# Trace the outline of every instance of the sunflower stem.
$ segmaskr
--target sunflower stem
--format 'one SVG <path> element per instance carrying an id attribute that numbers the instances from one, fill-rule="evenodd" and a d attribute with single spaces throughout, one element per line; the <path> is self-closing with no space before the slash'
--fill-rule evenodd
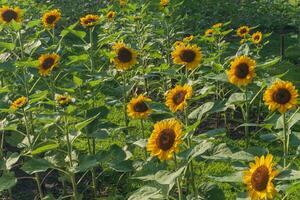
<path id="1" fill-rule="evenodd" d="M 123 80 L 123 101 L 124 117 L 125 127 L 127 128 L 128 126 L 128 122 L 129 124 L 128 119 L 126 106 L 127 101 L 126 88 L 126 77 L 125 70 L 122 74 Z M 125 133 L 127 134 L 127 130 Z"/>
<path id="2" fill-rule="evenodd" d="M 286 168 L 287 159 L 288 153 L 288 137 L 286 123 L 287 125 L 286 120 L 286 116 L 284 112 L 282 115 L 283 120 L 282 118 L 283 122 L 283 133 L 284 137 L 283 146 L 284 155 L 283 156 L 284 168 Z"/>
<path id="3" fill-rule="evenodd" d="M 249 105 L 247 91 L 248 93 L 247 86 L 245 89 L 245 115 L 244 119 L 245 123 L 245 132 L 246 144 L 246 148 L 248 148 L 250 140 L 249 133 L 249 128 L 248 124 L 249 120 Z"/>
<path id="4" fill-rule="evenodd" d="M 21 54 L 21 58 L 24 58 L 24 49 L 22 41 L 21 33 L 20 29 L 18 32 L 19 46 L 20 44 Z"/>
<path id="5" fill-rule="evenodd" d="M 178 191 L 179 198 L 177 199 L 182 200 L 182 190 L 180 182 L 180 177 L 177 177 L 176 179 Z M 175 170 L 178 170 L 177 158 L 175 152 L 174 154 L 174 158 Z"/>
<path id="6" fill-rule="evenodd" d="M 140 120 L 141 124 L 142 134 L 143 139 L 146 139 L 145 135 L 144 126 L 144 119 L 142 119 Z M 148 149 L 144 148 L 145 155 L 145 159 L 147 159 L 148 155 L 147 157 L 147 150 Z"/>

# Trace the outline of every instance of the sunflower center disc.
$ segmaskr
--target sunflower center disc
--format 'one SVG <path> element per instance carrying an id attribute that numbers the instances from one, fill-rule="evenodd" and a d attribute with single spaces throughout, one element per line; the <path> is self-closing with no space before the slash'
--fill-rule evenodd
<path id="1" fill-rule="evenodd" d="M 241 29 L 240 33 L 243 34 L 245 34 L 247 31 L 248 30 L 244 28 L 242 29 Z"/>
<path id="2" fill-rule="evenodd" d="M 254 37 L 255 38 L 253 39 L 258 41 L 260 38 L 260 37 L 261 36 L 257 35 Z"/>
<path id="3" fill-rule="evenodd" d="M 93 23 L 97 20 L 93 19 L 86 19 L 84 23 L 87 24 Z"/>
<path id="4" fill-rule="evenodd" d="M 236 69 L 235 75 L 239 78 L 241 79 L 246 78 L 249 72 L 249 67 L 246 63 L 242 63 L 238 65 Z"/>
<path id="5" fill-rule="evenodd" d="M 166 129 L 165 129 L 161 132 L 157 142 L 158 147 L 163 150 L 166 151 L 170 149 L 173 145 L 175 140 L 175 133 L 173 129 L 168 129 L 170 128 Z"/>
<path id="6" fill-rule="evenodd" d="M 13 10 L 9 10 L 5 11 L 2 15 L 2 16 L 4 20 L 4 21 L 9 22 L 14 19 L 15 20 L 16 20 L 18 16 L 16 12 Z"/>
<path id="7" fill-rule="evenodd" d="M 265 166 L 259 166 L 253 173 L 251 179 L 251 183 L 255 190 L 260 191 L 262 191 L 266 189 L 269 179 L 269 172 L 267 167 Z"/>
<path id="8" fill-rule="evenodd" d="M 291 96 L 290 92 L 286 89 L 282 88 L 283 89 L 280 89 L 276 92 L 273 94 L 273 97 L 274 101 L 280 104 L 285 104 L 289 102 L 291 98 Z"/>
<path id="9" fill-rule="evenodd" d="M 186 93 L 182 91 L 179 92 L 173 96 L 173 102 L 177 105 L 181 103 L 185 100 L 185 97 Z"/>
<path id="10" fill-rule="evenodd" d="M 148 107 L 146 103 L 142 101 L 140 102 L 139 102 L 134 105 L 134 111 L 137 112 L 141 112 L 139 113 L 146 112 L 148 109 Z"/>
<path id="11" fill-rule="evenodd" d="M 56 20 L 56 16 L 52 15 L 46 18 L 46 20 L 47 24 L 51 24 Z"/>
<path id="12" fill-rule="evenodd" d="M 120 61 L 124 63 L 131 61 L 132 57 L 132 54 L 127 48 L 123 47 L 119 49 L 118 54 L 117 56 Z"/>
<path id="13" fill-rule="evenodd" d="M 54 63 L 54 59 L 52 58 L 46 58 L 43 63 L 42 65 L 43 69 L 48 69 L 52 67 Z"/>
<path id="14" fill-rule="evenodd" d="M 191 50 L 183 50 L 180 56 L 180 58 L 185 62 L 189 62 L 187 63 L 194 61 L 194 60 L 196 56 L 195 52 Z"/>

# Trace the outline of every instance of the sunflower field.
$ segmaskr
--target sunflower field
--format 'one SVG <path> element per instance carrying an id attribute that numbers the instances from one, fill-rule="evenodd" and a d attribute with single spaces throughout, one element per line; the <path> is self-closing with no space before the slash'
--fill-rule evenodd
<path id="1" fill-rule="evenodd" d="M 300 109 L 299 105 L 300 69 L 300 1 L 296 0 L 126 0 L 0 0 L 0 198 L 4 200 L 124 200 L 248 200 L 300 200 Z"/>

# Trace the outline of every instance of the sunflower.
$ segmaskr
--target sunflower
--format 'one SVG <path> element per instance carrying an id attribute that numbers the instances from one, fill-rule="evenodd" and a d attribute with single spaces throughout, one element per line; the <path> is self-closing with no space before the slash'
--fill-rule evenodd
<path id="1" fill-rule="evenodd" d="M 115 18 L 116 14 L 117 13 L 113 11 L 109 11 L 106 16 L 108 20 L 113 20 Z"/>
<path id="2" fill-rule="evenodd" d="M 242 26 L 238 28 L 237 31 L 237 35 L 241 37 L 245 37 L 248 33 L 249 35 L 250 28 L 247 26 Z"/>
<path id="3" fill-rule="evenodd" d="M 185 107 L 186 107 L 187 103 L 186 101 L 191 98 L 192 94 L 192 87 L 189 85 L 185 84 L 184 86 L 177 85 L 176 87 L 168 91 L 166 97 L 166 104 L 172 112 L 176 112 L 178 110 L 182 111 Z"/>
<path id="4" fill-rule="evenodd" d="M 217 29 L 217 28 L 221 28 L 223 25 L 223 23 L 217 23 L 213 25 L 212 28 Z"/>
<path id="5" fill-rule="evenodd" d="M 274 178 L 278 175 L 278 171 L 277 170 L 273 170 L 274 163 L 272 162 L 273 156 L 269 154 L 267 156 L 255 157 L 255 163 L 250 163 L 250 169 L 244 172 L 243 182 L 244 180 L 244 182 L 247 186 L 250 197 L 254 200 L 258 200 L 273 199 L 274 196 L 276 192 L 276 190 L 272 182 Z"/>
<path id="6" fill-rule="evenodd" d="M 190 35 L 188 36 L 183 39 L 184 42 L 188 42 L 192 41 L 195 37 L 192 35 Z"/>
<path id="7" fill-rule="evenodd" d="M 269 108 L 272 111 L 277 110 L 281 113 L 285 113 L 288 110 L 293 108 L 297 106 L 297 102 L 298 92 L 295 87 L 291 82 L 285 81 L 278 81 L 274 83 L 265 91 L 263 98 L 265 102 L 265 103 Z"/>
<path id="8" fill-rule="evenodd" d="M 253 78 L 256 76 L 255 72 L 256 62 L 250 58 L 246 56 L 240 56 L 236 58 L 231 62 L 231 67 L 229 71 L 227 71 L 227 75 L 230 83 L 234 84 L 238 86 L 245 86 L 252 82 Z"/>
<path id="9" fill-rule="evenodd" d="M 114 44 L 112 48 L 113 48 L 113 52 L 116 56 L 112 60 L 115 64 L 117 68 L 118 69 L 123 70 L 127 70 L 137 63 L 137 55 L 136 51 L 128 47 L 122 42 L 118 42 Z"/>
<path id="10" fill-rule="evenodd" d="M 126 5 L 127 4 L 127 0 L 119 0 L 120 6 L 122 6 L 122 7 Z"/>
<path id="11" fill-rule="evenodd" d="M 68 95 L 65 95 L 55 94 L 55 99 L 57 103 L 61 106 L 65 106 L 75 101 L 75 99 Z"/>
<path id="12" fill-rule="evenodd" d="M 262 40 L 262 36 L 263 36 L 261 32 L 258 31 L 256 32 L 253 34 L 252 33 L 251 39 L 252 37 L 252 42 L 255 44 L 259 44 Z"/>
<path id="13" fill-rule="evenodd" d="M 42 76 L 46 76 L 50 74 L 54 67 L 56 67 L 58 64 L 60 57 L 59 55 L 54 53 L 55 54 L 44 54 L 39 57 L 39 74 Z"/>
<path id="14" fill-rule="evenodd" d="M 181 44 L 183 45 L 179 45 L 175 46 L 175 49 L 172 53 L 172 57 L 175 64 L 180 64 L 185 65 L 188 69 L 192 70 L 198 66 L 201 61 L 202 57 L 201 51 L 199 47 L 197 45 L 193 45 L 187 44 L 189 45 Z"/>
<path id="15" fill-rule="evenodd" d="M 151 100 L 151 99 L 146 97 L 142 95 L 139 96 L 135 98 L 132 98 L 128 105 L 127 106 L 127 111 L 129 116 L 134 119 L 142 119 L 146 118 L 150 115 L 152 111 L 148 104 Z"/>
<path id="16" fill-rule="evenodd" d="M 147 151 L 149 151 L 152 157 L 153 156 L 157 156 L 161 160 L 170 160 L 173 156 L 173 154 L 179 151 L 179 144 L 183 141 L 181 140 L 182 132 L 182 126 L 180 122 L 178 120 L 174 119 L 166 119 L 168 120 L 163 120 L 158 122 L 154 125 L 154 129 L 149 139 L 147 146 Z"/>
<path id="17" fill-rule="evenodd" d="M 169 2 L 169 0 L 160 0 L 160 6 L 163 7 L 163 8 L 168 6 Z"/>
<path id="18" fill-rule="evenodd" d="M 94 26 L 98 24 L 100 20 L 100 16 L 91 14 L 89 14 L 85 16 L 80 18 L 80 24 L 85 27 L 90 27 Z"/>
<path id="19" fill-rule="evenodd" d="M 5 23 L 5 24 L 9 23 L 13 20 L 15 20 L 17 22 L 21 22 L 22 18 L 22 11 L 19 7 L 11 8 L 7 6 L 2 6 L 0 9 L 0 23 Z"/>
<path id="20" fill-rule="evenodd" d="M 181 45 L 185 44 L 181 41 L 177 41 L 172 45 L 175 47 L 179 45 Z"/>
<path id="21" fill-rule="evenodd" d="M 210 37 L 214 34 L 214 30 L 212 29 L 208 29 L 206 30 L 204 35 L 208 37 Z"/>
<path id="22" fill-rule="evenodd" d="M 56 9 L 52 10 L 51 10 L 43 14 L 42 19 L 43 24 L 45 28 L 54 28 L 59 20 L 61 19 L 61 14 L 60 10 Z"/>
<path id="23" fill-rule="evenodd" d="M 15 110 L 24 106 L 28 101 L 29 100 L 25 97 L 23 96 L 19 98 L 12 102 L 12 103 L 10 107 L 11 109 Z"/>

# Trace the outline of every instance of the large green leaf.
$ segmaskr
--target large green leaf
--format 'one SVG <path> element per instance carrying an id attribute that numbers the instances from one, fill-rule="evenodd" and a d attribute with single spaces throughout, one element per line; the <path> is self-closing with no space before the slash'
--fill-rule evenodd
<path id="1" fill-rule="evenodd" d="M 206 102 L 189 114 L 188 118 L 191 119 L 196 119 L 201 120 L 204 114 L 205 114 L 210 111 L 213 107 L 214 106 L 214 102 Z"/>
<path id="2" fill-rule="evenodd" d="M 292 170 L 285 170 L 281 172 L 280 173 L 275 179 L 278 180 L 288 181 L 291 180 L 296 180 L 300 179 L 300 171 Z"/>
<path id="3" fill-rule="evenodd" d="M 32 155 L 35 155 L 46 152 L 47 151 L 48 151 L 58 148 L 59 144 L 55 143 L 47 143 L 49 144 L 45 144 L 43 145 L 38 147 L 31 152 Z"/>
<path id="4" fill-rule="evenodd" d="M 75 126 L 75 127 L 78 131 L 89 125 L 91 123 L 97 118 L 100 113 L 98 113 L 98 114 L 82 122 L 77 123 Z"/>
<path id="5" fill-rule="evenodd" d="M 0 178 L 0 192 L 1 192 L 8 189 L 12 188 L 17 182 L 17 180 L 13 173 L 4 173 Z"/>
<path id="6" fill-rule="evenodd" d="M 243 177 L 243 172 L 241 171 L 234 173 L 227 176 L 219 177 L 215 177 L 211 176 L 212 179 L 219 182 L 242 182 L 243 180 L 242 181 Z"/>
<path id="7" fill-rule="evenodd" d="M 24 171 L 29 174 L 33 174 L 39 172 L 44 172 L 48 169 L 53 167 L 53 165 L 48 161 L 44 159 L 39 159 L 31 158 L 31 159 L 25 162 L 21 168 Z"/>
<path id="8" fill-rule="evenodd" d="M 13 166 L 19 159 L 20 157 L 20 154 L 16 153 L 12 153 L 8 158 L 6 161 L 6 167 L 9 171 Z"/>

